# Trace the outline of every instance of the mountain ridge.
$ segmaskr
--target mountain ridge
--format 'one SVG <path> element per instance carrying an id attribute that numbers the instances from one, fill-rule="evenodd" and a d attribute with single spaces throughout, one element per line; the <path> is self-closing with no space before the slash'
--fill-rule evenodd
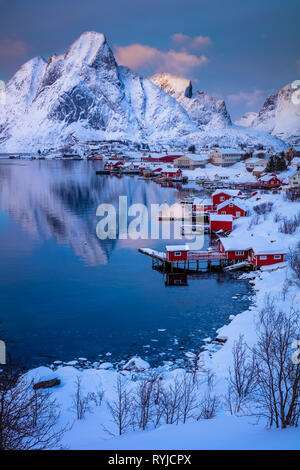
<path id="1" fill-rule="evenodd" d="M 6 104 L 0 107 L 0 150 L 11 152 L 43 149 L 53 147 L 58 148 L 72 136 L 76 136 L 80 140 L 125 140 L 139 143 L 144 142 L 176 147 L 185 147 L 192 143 L 214 145 L 264 145 L 276 149 L 283 149 L 285 144 L 276 138 L 263 133 L 255 133 L 231 125 L 231 120 L 224 102 L 216 100 L 205 93 L 199 91 L 193 94 L 191 81 L 178 77 L 178 87 L 173 94 L 162 89 L 150 80 L 140 76 L 126 67 L 118 65 L 104 35 L 91 30 L 82 34 L 62 55 L 52 54 L 48 61 L 40 57 L 36 57 L 22 65 L 5 85 Z"/>

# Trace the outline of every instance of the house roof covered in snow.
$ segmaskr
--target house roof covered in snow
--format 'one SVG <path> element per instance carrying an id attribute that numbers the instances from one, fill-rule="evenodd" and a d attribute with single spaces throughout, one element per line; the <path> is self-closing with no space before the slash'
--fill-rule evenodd
<path id="1" fill-rule="evenodd" d="M 232 236 L 224 238 L 219 238 L 226 252 L 227 251 L 247 251 L 252 249 L 255 255 L 274 254 L 285 254 L 286 250 L 280 242 L 275 241 L 271 241 L 263 236 L 259 236 L 252 234 L 245 234 L 242 239 L 240 236 Z"/>
<path id="2" fill-rule="evenodd" d="M 233 197 L 234 197 L 238 196 L 241 192 L 240 190 L 224 189 L 219 189 L 215 191 L 214 191 L 212 195 L 213 196 L 224 193 L 225 194 L 229 195 Z"/>
<path id="3" fill-rule="evenodd" d="M 233 199 L 231 198 L 225 201 L 224 201 L 217 206 L 217 210 L 221 209 L 229 205 L 230 204 L 232 204 L 244 210 L 245 211 L 247 211 L 249 208 L 246 202 L 243 200 L 239 198 L 235 198 Z"/>
<path id="4" fill-rule="evenodd" d="M 260 181 L 267 181 L 265 182 L 269 181 L 274 178 L 279 178 L 274 174 L 265 174 L 267 175 L 263 175 L 260 179 Z"/>
<path id="5" fill-rule="evenodd" d="M 217 214 L 213 213 L 211 214 L 210 215 L 210 221 L 225 221 L 232 222 L 233 218 L 233 217 L 230 213 L 229 215 L 223 214 Z"/>
<path id="6" fill-rule="evenodd" d="M 166 251 L 170 252 L 179 251 L 189 251 L 189 245 L 166 245 Z"/>
<path id="7" fill-rule="evenodd" d="M 197 197 L 195 198 L 194 199 L 193 204 L 196 205 L 213 205 L 213 204 L 212 200 L 208 198 L 203 198 Z"/>
<path id="8" fill-rule="evenodd" d="M 215 148 L 214 150 L 221 152 L 222 154 L 229 155 L 241 155 L 245 153 L 241 150 L 233 148 Z"/>

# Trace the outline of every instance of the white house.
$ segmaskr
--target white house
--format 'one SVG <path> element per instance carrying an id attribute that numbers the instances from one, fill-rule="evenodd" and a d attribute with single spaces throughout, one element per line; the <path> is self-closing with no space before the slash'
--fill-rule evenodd
<path id="1" fill-rule="evenodd" d="M 225 167 L 230 166 L 240 161 L 242 157 L 246 154 L 242 151 L 237 149 L 227 148 L 218 148 L 213 150 L 212 150 L 209 155 L 210 160 L 212 164 Z"/>

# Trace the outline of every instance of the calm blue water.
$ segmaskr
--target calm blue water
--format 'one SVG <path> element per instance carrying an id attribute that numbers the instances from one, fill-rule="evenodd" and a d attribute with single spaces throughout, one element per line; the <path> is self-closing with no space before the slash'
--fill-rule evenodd
<path id="1" fill-rule="evenodd" d="M 46 364 L 56 360 L 68 361 L 82 356 L 92 360 L 103 359 L 108 352 L 112 355 L 105 358 L 113 363 L 137 353 L 155 365 L 174 358 L 184 357 L 184 351 L 198 349 L 205 337 L 215 337 L 215 330 L 227 322 L 229 314 L 237 314 L 248 307 L 250 290 L 247 282 L 234 280 L 229 275 L 213 274 L 187 279 L 188 286 L 165 286 L 166 276 L 152 269 L 151 259 L 137 252 L 138 247 L 163 247 L 168 241 L 132 240 L 116 240 L 100 241 L 96 236 L 96 208 L 101 202 L 117 203 L 119 195 L 128 195 L 129 204 L 135 202 L 147 204 L 177 201 L 178 193 L 176 189 L 162 188 L 154 182 L 139 180 L 135 177 L 96 176 L 95 171 L 101 164 L 94 162 L 28 161 L 0 160 L 0 338 L 6 340 L 9 354 L 17 361 L 27 366 Z M 237 300 L 231 300 L 235 294 L 240 294 Z"/>

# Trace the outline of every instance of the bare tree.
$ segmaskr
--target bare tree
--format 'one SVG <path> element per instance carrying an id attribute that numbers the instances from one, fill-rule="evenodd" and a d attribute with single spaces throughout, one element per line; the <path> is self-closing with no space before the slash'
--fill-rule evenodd
<path id="1" fill-rule="evenodd" d="M 116 387 L 117 398 L 110 402 L 106 402 L 112 416 L 113 421 L 117 426 L 119 435 L 124 434 L 134 423 L 134 414 L 132 397 L 132 393 L 126 389 L 126 385 L 124 379 L 120 376 L 118 376 Z"/>
<path id="2" fill-rule="evenodd" d="M 13 371 L 6 371 L 0 375 L 0 450 L 30 450 L 32 449 L 41 450 L 54 448 L 59 446 L 62 438 L 67 428 L 58 428 L 58 423 L 60 415 L 59 407 L 56 401 L 51 398 L 50 392 L 43 390 L 33 390 L 33 381 L 28 381 L 25 376 Z"/>
<path id="3" fill-rule="evenodd" d="M 243 410 L 243 405 L 251 398 L 256 386 L 256 377 L 257 365 L 255 359 L 255 357 L 249 349 L 243 339 L 241 335 L 238 340 L 234 343 L 233 350 L 233 368 L 229 367 L 228 389 L 226 399 L 231 414 L 238 413 Z"/>
<path id="4" fill-rule="evenodd" d="M 194 374 L 185 373 L 182 384 L 182 392 L 181 411 L 180 416 L 183 423 L 185 423 L 190 418 L 194 417 L 194 412 L 197 408 L 199 404 L 198 401 L 198 396 L 197 383 L 194 378 Z"/>
<path id="5" fill-rule="evenodd" d="M 157 375 L 153 375 L 148 378 L 141 381 L 138 386 L 137 391 L 134 398 L 135 408 L 135 421 L 140 429 L 145 430 L 153 416 L 155 403 L 154 404 L 155 386 L 158 379 Z"/>
<path id="6" fill-rule="evenodd" d="M 161 401 L 163 410 L 163 414 L 166 424 L 174 424 L 174 423 L 178 424 L 180 417 L 181 409 L 181 405 L 183 397 L 182 392 L 182 383 L 175 377 L 173 381 L 167 386 L 163 387 L 161 393 Z"/>
<path id="7" fill-rule="evenodd" d="M 295 311 L 291 308 L 289 312 L 284 312 L 277 310 L 273 300 L 267 297 L 265 301 L 265 305 L 260 314 L 260 323 L 258 327 L 258 341 L 253 351 L 257 365 L 257 384 L 255 392 L 255 415 L 266 418 L 270 427 L 274 425 L 278 428 L 284 428 L 288 426 L 297 426 L 300 414 L 300 364 L 292 362 L 292 345 L 295 340 L 299 339 L 299 312 Z"/>
<path id="8" fill-rule="evenodd" d="M 81 420 L 85 417 L 86 411 L 87 413 L 90 409 L 89 402 L 90 404 L 90 395 L 85 395 L 84 397 L 82 390 L 81 377 L 77 375 L 75 382 L 76 387 L 76 391 L 74 396 L 73 398 L 73 402 L 76 410 L 77 420 Z"/>

